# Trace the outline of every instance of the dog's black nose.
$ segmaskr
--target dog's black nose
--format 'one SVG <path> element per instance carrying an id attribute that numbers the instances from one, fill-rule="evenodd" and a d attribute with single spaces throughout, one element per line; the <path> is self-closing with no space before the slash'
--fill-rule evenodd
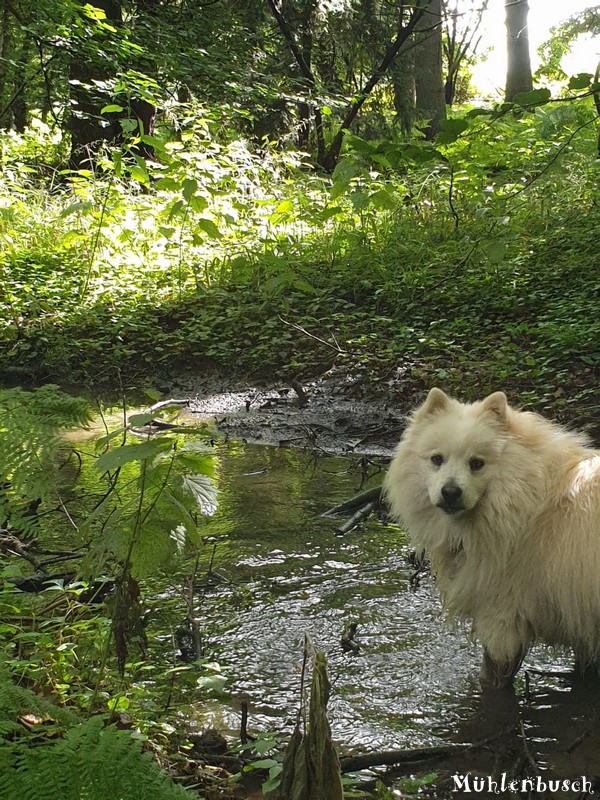
<path id="1" fill-rule="evenodd" d="M 446 483 L 441 490 L 441 494 L 448 506 L 453 507 L 459 505 L 459 502 L 462 495 L 462 489 L 457 485 L 453 483 Z"/>

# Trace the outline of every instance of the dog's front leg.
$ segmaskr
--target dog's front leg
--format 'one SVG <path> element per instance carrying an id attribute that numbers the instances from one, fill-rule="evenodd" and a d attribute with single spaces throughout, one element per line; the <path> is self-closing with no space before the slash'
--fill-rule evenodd
<path id="1" fill-rule="evenodd" d="M 526 648 L 521 647 L 514 655 L 497 660 L 491 656 L 488 650 L 484 648 L 484 657 L 480 672 L 480 682 L 483 689 L 502 689 L 511 686 L 514 678 L 519 669 L 526 654 Z"/>

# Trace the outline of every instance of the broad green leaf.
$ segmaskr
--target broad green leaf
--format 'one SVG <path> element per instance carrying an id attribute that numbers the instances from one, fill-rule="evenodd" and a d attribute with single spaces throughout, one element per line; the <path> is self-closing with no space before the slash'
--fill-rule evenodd
<path id="1" fill-rule="evenodd" d="M 154 418 L 153 414 L 145 413 L 140 413 L 132 415 L 128 418 L 128 425 L 135 427 L 141 427 L 151 422 Z"/>
<path id="2" fill-rule="evenodd" d="M 593 79 L 593 75 L 590 73 L 580 73 L 569 78 L 568 88 L 576 90 L 580 90 L 587 89 L 590 85 Z"/>
<path id="3" fill-rule="evenodd" d="M 462 132 L 468 129 L 469 123 L 467 119 L 461 118 L 449 118 L 442 121 L 440 125 L 441 130 L 436 137 L 436 142 L 443 144 L 448 144 L 454 142 Z"/>
<path id="4" fill-rule="evenodd" d="M 95 440 L 94 446 L 95 452 L 99 452 L 104 446 L 114 439 L 118 437 L 122 437 L 124 433 L 124 428 L 118 428 L 99 438 Z"/>
<path id="5" fill-rule="evenodd" d="M 294 202 L 290 199 L 285 199 L 279 203 L 275 210 L 275 214 L 276 213 L 284 214 L 294 210 Z"/>
<path id="6" fill-rule="evenodd" d="M 195 220 L 195 224 L 202 230 L 211 238 L 220 239 L 222 235 L 219 229 L 215 223 L 211 220 L 206 218 L 199 218 Z"/>
<path id="7" fill-rule="evenodd" d="M 124 445 L 109 451 L 98 458 L 95 464 L 96 469 L 101 472 L 118 468 L 128 463 L 144 460 L 156 457 L 159 453 L 165 450 L 165 443 L 169 448 L 171 444 L 162 439 L 154 439 L 156 440 L 136 444 Z"/>
<path id="8" fill-rule="evenodd" d="M 185 546 L 187 535 L 186 529 L 184 525 L 180 524 L 176 528 L 172 529 L 170 533 L 170 537 L 175 543 L 178 552 L 182 552 Z"/>
<path id="9" fill-rule="evenodd" d="M 366 157 L 370 157 L 377 152 L 377 145 L 371 142 L 369 142 L 355 135 L 351 135 L 347 137 L 346 144 L 348 148 Z"/>
<path id="10" fill-rule="evenodd" d="M 116 104 L 110 104 L 103 107 L 100 112 L 102 114 L 123 112 L 124 108 L 120 105 Z"/>
<path id="11" fill-rule="evenodd" d="M 183 489 L 193 495 L 200 508 L 202 516 L 213 516 L 218 507 L 217 496 L 217 488 L 208 476 L 200 474 L 182 476 L 182 481 Z"/>
<path id="12" fill-rule="evenodd" d="M 405 159 L 407 159 L 417 164 L 426 163 L 429 161 L 438 159 L 441 160 L 445 160 L 440 152 L 427 145 L 421 147 L 414 145 L 410 145 L 405 148 L 403 154 Z"/>
<path id="13" fill-rule="evenodd" d="M 507 249 L 506 243 L 501 241 L 493 241 L 484 245 L 484 249 L 489 259 L 492 263 L 499 263 L 504 260 Z"/>
<path id="14" fill-rule="evenodd" d="M 527 92 L 516 94 L 513 99 L 514 103 L 521 106 L 538 105 L 548 102 L 551 98 L 551 91 L 545 87 Z"/>
<path id="15" fill-rule="evenodd" d="M 386 188 L 381 188 L 371 195 L 371 203 L 377 208 L 384 210 L 393 210 L 397 207 L 397 202 L 392 193 Z"/>
<path id="16" fill-rule="evenodd" d="M 196 179 L 188 178 L 183 181 L 182 188 L 182 193 L 184 197 L 188 202 L 197 190 L 198 187 Z"/>
<path id="17" fill-rule="evenodd" d="M 357 190 L 352 192 L 349 196 L 352 204 L 355 210 L 359 211 L 363 210 L 369 206 L 370 198 L 368 194 L 360 190 Z"/>
<path id="18" fill-rule="evenodd" d="M 333 185 L 330 192 L 330 197 L 333 201 L 348 191 L 351 184 L 340 181 L 336 181 Z"/>
<path id="19" fill-rule="evenodd" d="M 321 220 L 324 221 L 331 218 L 339 215 L 343 213 L 343 208 L 340 206 L 333 206 L 324 209 L 319 215 Z"/>
<path id="20" fill-rule="evenodd" d="M 343 158 L 338 163 L 334 170 L 332 177 L 335 183 L 340 182 L 345 184 L 349 183 L 351 179 L 357 175 L 360 171 L 357 165 L 347 159 Z"/>
<path id="21" fill-rule="evenodd" d="M 182 188 L 180 182 L 171 177 L 163 177 L 157 181 L 155 185 L 157 189 L 173 191 L 178 191 Z"/>
<path id="22" fill-rule="evenodd" d="M 59 218 L 64 218 L 74 213 L 81 212 L 85 212 L 91 209 L 94 205 L 92 201 L 77 201 L 72 203 L 60 212 Z"/>
<path id="23" fill-rule="evenodd" d="M 197 212 L 201 212 L 205 210 L 208 206 L 208 202 L 206 198 L 201 195 L 193 195 L 190 199 L 189 203 L 192 210 Z"/>
<path id="24" fill-rule="evenodd" d="M 147 170 L 139 165 L 133 165 L 130 170 L 130 175 L 132 179 L 137 181 L 145 185 L 149 185 L 150 179 Z"/>

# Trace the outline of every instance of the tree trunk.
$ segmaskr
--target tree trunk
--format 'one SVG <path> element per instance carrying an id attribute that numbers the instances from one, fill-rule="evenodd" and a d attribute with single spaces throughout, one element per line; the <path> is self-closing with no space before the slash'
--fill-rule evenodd
<path id="1" fill-rule="evenodd" d="M 404 53 L 400 52 L 392 64 L 390 70 L 394 96 L 393 99 L 396 119 L 400 126 L 403 135 L 407 137 L 411 134 L 415 119 L 415 84 L 413 54 L 414 50 L 408 50 Z"/>
<path id="2" fill-rule="evenodd" d="M 14 79 L 14 68 L 11 62 L 14 45 L 14 29 L 13 22 L 8 4 L 3 8 L 0 18 L 0 129 L 8 129 L 12 127 L 13 117 L 13 97 L 16 86 Z"/>
<path id="3" fill-rule="evenodd" d="M 433 139 L 439 130 L 441 121 L 446 118 L 446 110 L 442 54 L 442 17 L 441 0 L 431 0 L 417 27 L 422 39 L 414 51 L 414 73 L 417 117 L 429 121 L 424 130 L 427 140 Z"/>
<path id="4" fill-rule="evenodd" d="M 528 0 L 505 0 L 506 13 L 507 45 L 507 72 L 505 96 L 506 102 L 511 102 L 517 94 L 532 91 L 532 74 L 531 70 L 527 19 L 529 10 Z"/>
<path id="5" fill-rule="evenodd" d="M 93 88 L 96 81 L 101 82 L 111 77 L 107 72 L 107 67 L 99 60 L 94 62 L 75 52 L 70 63 L 69 79 L 71 90 L 71 107 L 72 111 L 69 122 L 71 141 L 70 165 L 73 170 L 92 167 L 99 144 L 115 137 L 116 125 L 104 126 L 99 118 L 101 106 L 109 103 L 109 97 L 103 97 Z M 114 0 L 94 0 L 94 5 L 105 12 L 107 21 L 118 27 L 122 22 L 120 4 Z"/>
<path id="6" fill-rule="evenodd" d="M 110 124 L 100 118 L 100 109 L 111 102 L 111 95 L 96 87 L 113 77 L 111 59 L 99 57 L 93 61 L 76 53 L 71 61 L 70 68 L 71 103 L 72 111 L 69 125 L 71 137 L 70 167 L 75 170 L 92 167 L 99 147 L 102 143 L 121 139 L 124 135 L 119 119 L 130 118 L 137 120 L 143 134 L 152 134 L 156 113 L 156 107 L 144 99 L 132 97 L 129 101 L 127 110 L 117 115 L 112 114 Z M 123 24 L 120 0 L 94 0 L 93 5 L 105 12 L 107 21 L 118 28 Z M 137 145 L 135 152 L 145 158 L 154 156 L 152 146 L 142 142 Z M 98 52 L 104 52 L 104 42 L 98 41 Z"/>

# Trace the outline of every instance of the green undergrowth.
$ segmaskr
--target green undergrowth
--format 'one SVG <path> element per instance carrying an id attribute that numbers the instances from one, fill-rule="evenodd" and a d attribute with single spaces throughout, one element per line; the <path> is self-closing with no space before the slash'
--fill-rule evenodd
<path id="1" fill-rule="evenodd" d="M 316 174 L 300 154 L 253 154 L 240 141 L 218 146 L 205 129 L 196 130 L 186 143 L 163 147 L 160 164 L 149 167 L 108 154 L 101 177 L 79 174 L 66 183 L 58 172 L 53 194 L 22 157 L 25 144 L 6 149 L 0 230 L 5 247 L 0 262 L 1 369 L 7 383 L 117 384 L 119 374 L 138 386 L 160 377 L 214 369 L 234 376 L 276 380 L 307 379 L 337 364 L 364 381 L 365 391 L 391 391 L 407 397 L 436 383 L 470 397 L 502 386 L 520 403 L 570 417 L 572 407 L 592 415 L 600 349 L 598 316 L 597 235 L 599 216 L 593 121 L 589 109 L 569 113 L 560 107 L 510 120 L 483 123 L 443 146 L 414 145 L 409 158 L 401 145 L 376 145 L 354 138 L 332 177 Z"/>

